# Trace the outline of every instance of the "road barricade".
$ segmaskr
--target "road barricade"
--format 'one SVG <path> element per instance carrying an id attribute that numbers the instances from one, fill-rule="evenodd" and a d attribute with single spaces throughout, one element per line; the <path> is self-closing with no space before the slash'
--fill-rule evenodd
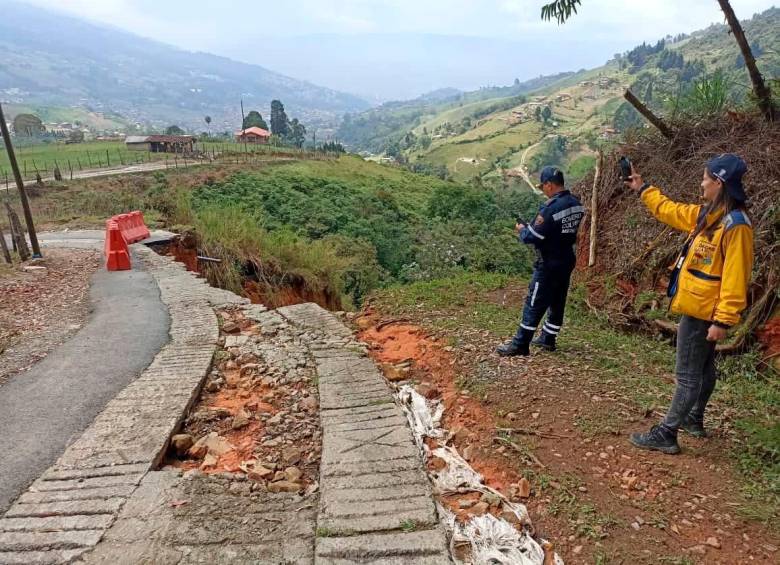
<path id="1" fill-rule="evenodd" d="M 106 221 L 105 252 L 107 271 L 126 270 L 131 268 L 128 244 L 135 243 L 149 237 L 150 233 L 144 222 L 143 214 L 139 211 L 135 211 L 128 213 L 116 215 Z"/>
<path id="2" fill-rule="evenodd" d="M 106 223 L 105 247 L 106 267 L 108 271 L 127 270 L 131 269 L 129 251 L 127 242 L 123 236 L 120 228 L 118 222 L 113 219 L 108 219 Z"/>

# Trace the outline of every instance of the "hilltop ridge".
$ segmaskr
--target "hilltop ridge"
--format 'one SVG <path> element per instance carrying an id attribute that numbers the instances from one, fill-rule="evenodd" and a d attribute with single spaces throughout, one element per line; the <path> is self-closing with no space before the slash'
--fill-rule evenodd
<path id="1" fill-rule="evenodd" d="M 661 115 L 675 111 L 696 82 L 718 75 L 726 86 L 729 103 L 736 106 L 748 102 L 749 80 L 737 46 L 725 25 L 716 24 L 689 34 L 663 38 L 655 43 L 640 45 L 611 59 L 600 67 L 536 79 L 511 86 L 469 92 L 439 103 L 416 100 L 389 104 L 346 118 L 339 131 L 340 138 L 354 150 L 382 153 L 406 163 L 415 170 L 463 181 L 498 183 L 523 182 L 523 174 L 536 172 L 543 162 L 559 165 L 573 178 L 579 178 L 592 168 L 598 147 L 613 144 L 628 128 L 646 125 L 641 117 L 621 96 L 628 87 L 646 104 Z M 768 81 L 780 75 L 780 8 L 771 8 L 742 23 L 756 55 L 758 65 Z M 536 114 L 546 109 L 550 109 L 548 117 Z"/>

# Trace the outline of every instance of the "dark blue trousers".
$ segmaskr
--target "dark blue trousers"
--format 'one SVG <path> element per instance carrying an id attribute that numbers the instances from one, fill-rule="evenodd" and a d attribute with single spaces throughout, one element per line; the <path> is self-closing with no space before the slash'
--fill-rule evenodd
<path id="1" fill-rule="evenodd" d="M 566 302 L 572 269 L 556 269 L 546 268 L 542 265 L 535 268 L 529 287 L 521 321 L 514 339 L 518 343 L 529 343 L 543 318 L 547 313 L 547 318 L 543 326 L 543 332 L 553 336 L 557 336 L 562 327 Z"/>

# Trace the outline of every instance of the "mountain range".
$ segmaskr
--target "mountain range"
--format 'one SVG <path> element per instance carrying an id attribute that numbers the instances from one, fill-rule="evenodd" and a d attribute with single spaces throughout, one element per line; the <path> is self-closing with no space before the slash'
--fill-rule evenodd
<path id="1" fill-rule="evenodd" d="M 267 115 L 272 99 L 281 99 L 290 115 L 313 127 L 332 124 L 344 113 L 368 109 L 369 103 L 360 97 L 292 78 L 258 65 L 244 63 L 206 53 L 187 51 L 104 25 L 19 3 L 0 0 L 3 16 L 0 20 L 0 100 L 18 105 L 35 105 L 79 108 L 108 115 L 120 115 L 124 120 L 159 127 L 174 124 L 197 131 L 205 129 L 204 116 L 212 116 L 212 130 L 233 130 L 240 122 L 242 98 L 247 110 L 256 109 Z"/>

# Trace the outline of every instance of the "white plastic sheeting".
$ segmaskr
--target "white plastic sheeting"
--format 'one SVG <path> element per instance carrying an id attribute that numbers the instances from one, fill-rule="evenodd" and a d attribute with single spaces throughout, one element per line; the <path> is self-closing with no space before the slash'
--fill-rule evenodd
<path id="1" fill-rule="evenodd" d="M 447 464 L 443 469 L 429 473 L 439 494 L 478 492 L 490 494 L 500 499 L 504 512 L 511 511 L 520 523 L 529 526 L 521 532 L 510 523 L 489 513 L 474 517 L 464 524 L 460 524 L 453 513 L 439 504 L 438 508 L 444 524 L 451 534 L 451 547 L 468 544 L 471 549 L 469 560 L 459 562 L 477 565 L 544 565 L 544 550 L 530 535 L 530 520 L 525 506 L 508 500 L 502 493 L 484 484 L 483 477 L 470 466 L 452 446 L 442 445 L 430 451 L 423 438 L 444 439 L 447 432 L 440 427 L 443 410 L 442 402 L 427 400 L 409 385 L 402 385 L 397 394 L 408 419 L 418 446 L 426 457 L 434 456 L 442 459 Z M 563 561 L 556 553 L 553 562 L 557 565 L 563 565 Z M 458 560 L 453 550 L 453 558 Z"/>

